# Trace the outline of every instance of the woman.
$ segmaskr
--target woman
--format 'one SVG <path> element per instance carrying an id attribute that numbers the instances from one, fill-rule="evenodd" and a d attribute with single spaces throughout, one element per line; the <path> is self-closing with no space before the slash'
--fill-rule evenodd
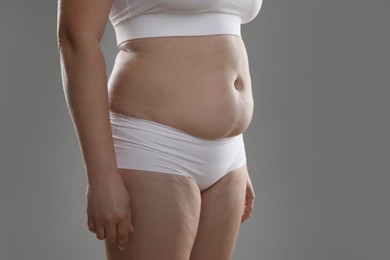
<path id="1" fill-rule="evenodd" d="M 85 163 L 88 181 L 87 196 L 88 227 L 99 239 L 104 241 L 107 258 L 113 260 L 147 259 L 192 260 L 216 259 L 220 260 L 231 259 L 241 223 L 250 216 L 255 196 L 248 171 L 242 134 L 250 124 L 253 112 L 253 101 L 247 53 L 240 32 L 240 25 L 253 20 L 260 10 L 261 0 L 227 1 L 173 0 L 148 1 L 136 0 L 59 0 L 57 41 L 61 58 L 62 78 L 67 102 L 77 133 Z M 112 72 L 107 82 L 104 57 L 99 44 L 109 18 L 114 28 L 119 49 Z"/>

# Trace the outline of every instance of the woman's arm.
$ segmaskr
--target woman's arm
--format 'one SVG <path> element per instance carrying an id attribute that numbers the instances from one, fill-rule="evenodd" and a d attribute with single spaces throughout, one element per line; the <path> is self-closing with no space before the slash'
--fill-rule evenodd
<path id="1" fill-rule="evenodd" d="M 107 82 L 104 57 L 100 45 L 100 41 L 104 32 L 112 0 L 60 0 L 58 7 L 58 17 L 57 32 L 58 46 L 60 55 L 63 86 L 68 107 L 77 132 L 88 176 L 89 183 L 97 181 L 116 171 L 116 162 L 109 120 Z"/>
<path id="2" fill-rule="evenodd" d="M 86 167 L 88 183 L 87 198 L 88 227 L 90 231 L 95 233 L 98 239 L 105 239 L 109 242 L 118 241 L 120 247 L 126 248 L 129 233 L 133 231 L 130 209 L 130 198 L 117 168 L 115 152 L 113 144 L 111 128 L 109 117 L 109 106 L 106 74 L 104 57 L 100 46 L 100 42 L 105 29 L 112 0 L 58 0 L 58 16 L 57 35 L 61 64 L 62 80 L 67 103 L 78 137 Z"/>

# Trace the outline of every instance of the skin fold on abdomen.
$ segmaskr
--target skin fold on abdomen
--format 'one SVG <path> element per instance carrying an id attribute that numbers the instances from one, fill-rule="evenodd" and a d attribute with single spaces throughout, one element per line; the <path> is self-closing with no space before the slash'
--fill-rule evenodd
<path id="1" fill-rule="evenodd" d="M 115 60 L 114 66 L 108 82 L 110 110 L 122 114 L 154 121 L 171 126 L 198 137 L 206 139 L 214 139 L 237 135 L 245 131 L 249 125 L 253 114 L 253 101 L 248 59 L 244 43 L 241 37 L 234 35 L 214 35 L 210 36 L 190 36 L 158 37 L 138 39 L 124 42 L 119 46 L 120 50 Z"/>

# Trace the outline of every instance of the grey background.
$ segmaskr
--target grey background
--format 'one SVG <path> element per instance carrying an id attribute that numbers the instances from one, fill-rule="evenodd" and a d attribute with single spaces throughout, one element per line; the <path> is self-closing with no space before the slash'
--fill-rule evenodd
<path id="1" fill-rule="evenodd" d="M 248 165 L 256 194 L 255 208 L 251 218 L 242 224 L 234 259 L 289 260 L 390 259 L 389 156 L 390 39 L 390 2 L 383 0 L 364 1 L 360 0 L 264 0 L 260 14 L 250 23 L 242 26 L 242 36 L 246 44 L 250 62 L 255 106 L 253 121 L 244 135 L 247 149 Z M 65 102 L 60 75 L 59 57 L 56 44 L 56 1 L 19 1 L 3 0 L 0 5 L 0 113 L 1 119 L 0 152 L 0 259 L 14 260 L 27 259 L 104 259 L 103 243 L 87 230 L 85 204 L 86 180 L 83 163 L 76 136 Z M 110 73 L 117 50 L 112 27 L 108 22 L 102 45 L 106 56 L 108 75 Z"/>

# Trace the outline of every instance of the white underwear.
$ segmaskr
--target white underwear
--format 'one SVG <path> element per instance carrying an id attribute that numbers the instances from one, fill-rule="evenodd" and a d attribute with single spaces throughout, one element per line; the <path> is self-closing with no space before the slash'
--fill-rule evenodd
<path id="1" fill-rule="evenodd" d="M 242 133 L 236 136 L 210 140 L 200 138 L 189 134 L 176 128 L 153 121 L 139 118 L 132 117 L 110 111 L 110 119 L 118 168 L 141 170 L 171 174 L 183 175 L 189 177 L 196 182 L 199 187 L 200 191 L 207 189 L 231 171 L 241 167 L 246 163 L 246 156 L 244 142 Z"/>

